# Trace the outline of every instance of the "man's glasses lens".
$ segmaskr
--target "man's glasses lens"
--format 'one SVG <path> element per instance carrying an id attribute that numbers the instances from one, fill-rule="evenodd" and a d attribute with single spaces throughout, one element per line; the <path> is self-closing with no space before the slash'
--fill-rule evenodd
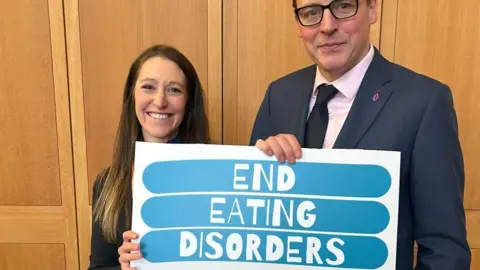
<path id="1" fill-rule="evenodd" d="M 329 3 L 329 8 L 333 16 L 338 19 L 345 19 L 354 16 L 357 12 L 358 4 L 357 0 L 337 0 Z M 303 25 L 313 25 L 319 23 L 322 19 L 324 11 L 323 7 L 319 5 L 311 5 L 299 9 L 297 15 L 298 13 L 298 18 Z"/>

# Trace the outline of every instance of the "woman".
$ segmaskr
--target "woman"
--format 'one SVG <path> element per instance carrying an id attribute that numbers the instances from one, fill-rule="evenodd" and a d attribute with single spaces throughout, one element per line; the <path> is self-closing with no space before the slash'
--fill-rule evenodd
<path id="1" fill-rule="evenodd" d="M 188 59 L 176 49 L 165 45 L 158 45 L 147 49 L 131 65 L 124 89 L 122 111 L 114 145 L 113 157 L 111 166 L 98 175 L 94 187 L 91 250 L 89 269 L 134 269 L 129 267 L 130 261 L 141 258 L 140 252 L 130 253 L 139 250 L 139 245 L 129 242 L 135 238 L 135 233 L 129 230 L 131 226 L 132 190 L 132 183 L 135 141 L 140 141 L 164 143 L 210 143 L 207 117 L 205 112 L 204 93 L 196 71 Z"/>

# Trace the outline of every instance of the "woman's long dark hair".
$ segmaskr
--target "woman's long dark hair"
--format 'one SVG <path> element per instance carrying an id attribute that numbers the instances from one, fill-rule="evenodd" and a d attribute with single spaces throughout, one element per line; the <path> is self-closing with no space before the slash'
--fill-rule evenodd
<path id="1" fill-rule="evenodd" d="M 93 211 L 93 217 L 95 221 L 100 223 L 106 240 L 112 243 L 116 241 L 118 222 L 121 211 L 125 211 L 127 227 L 130 227 L 132 200 L 132 186 L 133 166 L 136 141 L 143 141 L 142 129 L 135 113 L 135 100 L 134 91 L 139 72 L 144 63 L 152 57 L 160 57 L 175 62 L 184 73 L 187 79 L 187 91 L 188 95 L 184 118 L 179 127 L 178 135 L 181 143 L 210 143 L 209 127 L 205 109 L 204 92 L 196 71 L 190 61 L 178 50 L 168 45 L 156 45 L 145 50 L 131 65 L 125 85 L 123 96 L 123 102 L 121 115 L 115 140 L 111 166 L 100 174 L 99 178 L 104 181 L 102 190 Z"/>

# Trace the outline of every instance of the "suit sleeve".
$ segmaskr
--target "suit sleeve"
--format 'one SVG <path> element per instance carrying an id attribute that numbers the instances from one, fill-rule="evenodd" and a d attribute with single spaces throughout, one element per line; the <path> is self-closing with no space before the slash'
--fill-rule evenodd
<path id="1" fill-rule="evenodd" d="M 414 237 L 418 246 L 418 254 L 416 270 L 470 270 L 471 253 L 466 238 L 466 230 L 465 213 L 463 203 L 465 178 L 463 157 L 458 135 L 458 126 L 451 92 L 448 87 L 444 86 L 434 96 L 430 102 L 424 114 L 416 137 L 412 154 L 411 173 L 411 181 L 410 185 L 414 216 Z"/>
<path id="2" fill-rule="evenodd" d="M 264 140 L 269 137 L 272 132 L 270 128 L 270 108 L 271 88 L 271 84 L 267 90 L 256 117 L 250 139 L 249 145 L 251 146 L 255 145 L 255 144 L 258 139 L 262 139 Z"/>
<path id="3" fill-rule="evenodd" d="M 90 264 L 88 270 L 121 270 L 118 260 L 118 250 L 119 246 L 116 244 L 108 242 L 105 240 L 100 223 L 95 221 L 92 216 L 92 226 L 91 245 Z M 92 208 L 93 210 L 96 205 L 97 201 L 103 187 L 103 179 L 97 178 L 94 185 L 93 191 Z"/>

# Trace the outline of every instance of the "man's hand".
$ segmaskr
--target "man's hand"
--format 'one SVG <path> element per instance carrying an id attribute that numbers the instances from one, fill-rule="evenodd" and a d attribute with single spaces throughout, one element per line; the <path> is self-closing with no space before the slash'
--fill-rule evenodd
<path id="1" fill-rule="evenodd" d="M 290 134 L 280 134 L 275 136 L 271 136 L 265 140 L 260 139 L 256 142 L 255 146 L 262 150 L 263 152 L 269 156 L 275 155 L 278 161 L 282 163 L 287 161 L 291 164 L 295 163 L 296 159 L 302 158 L 302 150 L 300 145 L 298 141 L 294 135 Z"/>

